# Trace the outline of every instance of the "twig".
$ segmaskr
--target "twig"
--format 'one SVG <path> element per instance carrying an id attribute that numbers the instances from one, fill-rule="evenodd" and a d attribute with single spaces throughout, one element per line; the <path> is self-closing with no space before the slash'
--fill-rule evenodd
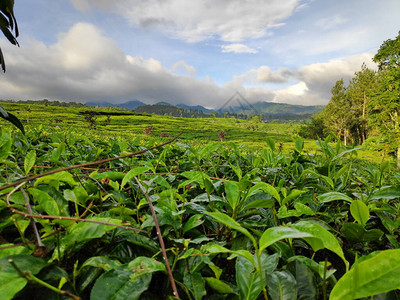
<path id="1" fill-rule="evenodd" d="M 40 214 L 31 214 L 20 211 L 12 207 L 10 203 L 9 197 L 23 185 L 27 182 L 22 182 L 24 183 L 21 183 L 8 194 L 6 198 L 6 204 L 9 209 L 14 213 L 21 215 L 25 217 L 34 218 L 46 219 L 67 220 L 85 222 L 98 224 L 112 226 L 137 232 L 142 232 L 147 233 L 144 231 L 139 229 L 121 225 L 114 224 L 106 222 L 91 220 L 79 218 L 70 217 L 62 216 L 42 215 Z"/>
<path id="2" fill-rule="evenodd" d="M 170 267 L 166 251 L 164 242 L 162 237 L 161 232 L 155 212 L 154 207 L 150 198 L 145 189 L 138 179 L 139 178 L 135 177 L 136 182 L 137 182 L 139 187 L 144 195 L 149 205 L 151 212 L 155 225 L 157 234 L 165 263 L 166 267 L 169 277 L 174 296 L 179 299 L 179 296 L 178 291 L 176 287 L 175 281 Z"/>
<path id="3" fill-rule="evenodd" d="M 26 280 L 35 282 L 59 294 L 70 298 L 76 300 L 80 300 L 81 298 L 67 291 L 62 290 L 55 287 L 43 281 L 32 274 L 26 271 L 22 271 L 15 263 L 12 259 L 9 259 L 8 261 L 21 277 L 26 279 Z"/>
<path id="4" fill-rule="evenodd" d="M 49 175 L 56 173 L 73 169 L 81 168 L 90 166 L 97 165 L 107 162 L 129 157 L 140 154 L 144 153 L 150 150 L 156 149 L 171 143 L 176 140 L 180 136 L 184 133 L 182 132 L 170 140 L 162 144 L 155 146 L 139 151 L 120 156 L 105 159 L 92 162 L 84 163 L 56 169 L 40 174 L 31 176 L 6 185 L 0 186 L 0 190 L 2 190 L 30 181 Z"/>
<path id="5" fill-rule="evenodd" d="M 30 219 L 34 234 L 36 241 L 37 246 L 40 247 L 45 247 L 45 246 L 41 240 L 37 227 L 35 221 L 31 216 Z M 29 214 L 33 214 L 29 201 L 29 199 L 25 192 L 22 188 L 18 189 L 20 190 L 25 200 L 25 205 Z"/>

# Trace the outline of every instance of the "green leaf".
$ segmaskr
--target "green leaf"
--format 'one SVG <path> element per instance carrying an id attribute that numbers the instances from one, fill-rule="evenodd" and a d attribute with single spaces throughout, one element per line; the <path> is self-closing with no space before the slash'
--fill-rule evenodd
<path id="1" fill-rule="evenodd" d="M 233 210 L 235 210 L 240 200 L 240 190 L 239 183 L 234 181 L 225 181 L 224 184 L 226 194 L 226 198 L 230 205 Z"/>
<path id="2" fill-rule="evenodd" d="M 34 257 L 30 255 L 10 255 L 12 256 L 7 256 L 0 259 L 0 289 L 1 293 L 0 298 L 3 300 L 13 299 L 16 294 L 25 287 L 28 281 L 26 278 L 21 276 L 11 264 L 9 261 L 11 259 L 19 269 L 23 272 L 27 272 L 31 274 L 35 275 L 40 272 L 40 270 L 46 266 L 47 264 L 43 259 Z"/>
<path id="3" fill-rule="evenodd" d="M 34 185 L 35 187 L 40 184 L 42 183 L 47 184 L 51 182 L 52 181 L 60 182 L 64 182 L 70 185 L 70 186 L 74 186 L 78 184 L 73 178 L 73 176 L 69 173 L 65 171 L 62 171 L 60 172 L 42 177 L 37 179 Z"/>
<path id="4" fill-rule="evenodd" d="M 349 242 L 369 242 L 378 240 L 382 237 L 383 233 L 381 230 L 375 228 L 375 229 L 366 230 L 362 225 L 354 223 L 344 223 L 340 231 L 345 237 Z"/>
<path id="5" fill-rule="evenodd" d="M 255 208 L 270 208 L 274 206 L 275 202 L 275 200 L 273 199 L 256 199 L 258 200 L 251 201 L 246 204 L 243 208 L 243 211 Z"/>
<path id="6" fill-rule="evenodd" d="M 392 199 L 400 198 L 400 188 L 398 187 L 385 187 L 375 192 L 370 196 L 369 200 L 387 199 L 391 200 Z"/>
<path id="7" fill-rule="evenodd" d="M 93 256 L 95 257 L 91 257 L 84 262 L 80 268 L 81 271 L 85 266 L 90 266 L 103 269 L 103 270 L 108 271 L 112 269 L 118 268 L 121 264 L 118 260 L 114 260 L 104 256 Z"/>
<path id="8" fill-rule="evenodd" d="M 108 178 L 111 180 L 122 180 L 125 176 L 125 174 L 121 172 L 112 171 L 108 171 L 106 172 L 98 173 L 93 175 L 92 177 L 97 180 L 107 179 Z"/>
<path id="9" fill-rule="evenodd" d="M 97 279 L 92 289 L 90 297 L 91 300 L 121 300 L 130 299 L 134 300 L 139 299 L 142 293 L 147 290 L 152 278 L 152 273 L 159 271 L 166 271 L 165 266 L 159 262 L 151 258 L 145 257 L 137 257 L 128 264 L 125 264 L 115 269 L 113 269 L 105 273 Z"/>
<path id="10" fill-rule="evenodd" d="M 290 194 L 291 195 L 289 195 L 282 200 L 282 205 L 286 205 L 288 203 L 292 200 L 305 193 L 307 192 L 303 190 L 301 190 L 293 189 Z"/>
<path id="11" fill-rule="evenodd" d="M 119 232 L 118 236 L 122 236 L 126 241 L 130 243 L 144 248 L 152 252 L 152 253 L 156 253 L 160 251 L 160 245 L 150 238 L 131 231 L 124 231 L 120 233 Z"/>
<path id="12" fill-rule="evenodd" d="M 209 286 L 214 290 L 221 294 L 237 294 L 233 288 L 231 286 L 224 282 L 218 279 L 211 277 L 206 277 L 204 278 Z"/>
<path id="13" fill-rule="evenodd" d="M 304 147 L 304 140 L 303 140 L 299 138 L 298 137 L 295 141 L 295 147 L 298 152 L 301 153 Z"/>
<path id="14" fill-rule="evenodd" d="M 138 167 L 131 169 L 123 178 L 120 186 L 120 190 L 122 190 L 124 186 L 125 186 L 127 182 L 131 180 L 135 177 L 139 175 L 144 173 L 150 169 L 147 167 Z"/>
<path id="15" fill-rule="evenodd" d="M 60 209 L 56 201 L 47 193 L 38 189 L 32 188 L 31 187 L 28 191 L 32 196 L 34 200 L 38 202 L 38 203 L 48 215 L 57 216 L 61 215 L 60 214 Z"/>
<path id="16" fill-rule="evenodd" d="M 301 221 L 294 224 L 290 226 L 304 232 L 309 233 L 318 239 L 312 239 L 304 238 L 312 247 L 314 251 L 318 251 L 320 249 L 325 248 L 337 254 L 343 260 L 346 265 L 348 264 L 347 260 L 346 260 L 342 249 L 336 237 L 326 229 L 320 225 L 305 221 Z"/>
<path id="17" fill-rule="evenodd" d="M 191 291 L 193 295 L 195 300 L 200 300 L 206 295 L 205 282 L 204 278 L 203 278 L 199 272 L 193 274 L 186 272 L 185 271 L 184 278 L 184 283 L 187 288 Z"/>
<path id="18" fill-rule="evenodd" d="M 26 155 L 24 161 L 24 165 L 25 175 L 27 176 L 34 165 L 36 161 L 36 151 L 34 150 L 30 150 Z"/>
<path id="19" fill-rule="evenodd" d="M 83 187 L 79 186 L 77 186 L 72 190 L 66 189 L 68 190 L 64 190 L 64 198 L 68 200 L 69 201 L 75 202 L 84 205 L 88 199 L 88 195 L 86 191 Z"/>
<path id="20" fill-rule="evenodd" d="M 259 241 L 259 251 L 260 253 L 266 248 L 278 241 L 289 238 L 298 238 L 313 237 L 313 235 L 309 233 L 305 232 L 302 232 L 294 228 L 286 227 L 272 227 L 264 231 Z"/>
<path id="21" fill-rule="evenodd" d="M 196 227 L 200 225 L 204 222 L 204 219 L 202 219 L 203 215 L 199 214 L 197 214 L 190 217 L 190 218 L 185 224 L 182 230 L 182 232 L 183 234 Z"/>
<path id="22" fill-rule="evenodd" d="M 270 295 L 272 299 L 288 300 L 297 299 L 297 287 L 296 280 L 290 272 L 285 270 L 281 271 L 274 271 L 271 275 L 267 275 L 267 290 Z"/>
<path id="23" fill-rule="evenodd" d="M 325 203 L 337 200 L 343 200 L 351 203 L 354 200 L 348 196 L 342 193 L 338 192 L 329 192 L 318 196 L 318 199 L 323 203 Z"/>
<path id="24" fill-rule="evenodd" d="M 2 107 L 0 105 L 0 117 L 8 121 L 21 130 L 21 131 L 24 135 L 25 133 L 24 127 L 19 119 L 14 115 L 8 112 Z M 1 54 L 0 52 L 0 56 L 2 56 Z"/>
<path id="25" fill-rule="evenodd" d="M 373 257 L 359 263 L 341 277 L 334 287 L 330 295 L 330 300 L 344 300 L 368 297 L 382 293 L 385 293 L 400 288 L 400 249 L 383 250 Z"/>
<path id="26" fill-rule="evenodd" d="M 351 214 L 356 221 L 360 224 L 364 226 L 366 224 L 370 217 L 369 210 L 366 204 L 359 200 L 354 200 L 350 206 L 350 210 Z"/>
<path id="27" fill-rule="evenodd" d="M 52 260 L 61 258 L 66 250 L 70 250 L 74 247 L 82 246 L 85 243 L 93 239 L 98 238 L 102 236 L 107 232 L 116 228 L 113 226 L 94 223 L 84 222 L 79 222 L 71 226 L 68 233 L 61 241 L 59 247 L 54 251 L 53 255 Z M 122 221 L 117 219 L 106 218 L 96 217 L 86 218 L 89 220 L 104 222 L 117 225 L 121 225 Z"/>
<path id="28" fill-rule="evenodd" d="M 268 146 L 272 151 L 272 152 L 276 152 L 274 151 L 276 150 L 275 143 L 271 138 L 267 137 L 266 140 L 266 142 Z"/>
<path id="29" fill-rule="evenodd" d="M 294 260 L 294 275 L 296 279 L 297 285 L 297 289 L 298 299 L 309 300 L 317 299 L 318 294 L 318 290 L 316 284 L 314 273 L 304 264 L 298 260 Z"/>
<path id="30" fill-rule="evenodd" d="M 263 285 L 261 281 L 258 273 L 254 271 L 255 269 L 252 263 L 247 259 L 242 257 L 238 257 L 236 261 L 235 270 L 236 268 L 236 279 L 237 285 L 239 289 L 240 299 L 244 299 L 248 300 L 257 299 L 258 295 L 261 293 Z"/>
<path id="31" fill-rule="evenodd" d="M 208 216 L 209 215 L 218 222 L 223 224 L 239 232 L 240 232 L 246 236 L 252 241 L 255 246 L 256 242 L 254 238 L 247 229 L 246 229 L 233 219 L 227 215 L 219 212 L 207 212 Z"/>

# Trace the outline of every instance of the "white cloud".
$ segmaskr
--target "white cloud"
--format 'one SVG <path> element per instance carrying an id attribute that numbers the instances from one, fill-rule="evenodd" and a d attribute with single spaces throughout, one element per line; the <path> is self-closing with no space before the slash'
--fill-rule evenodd
<path id="1" fill-rule="evenodd" d="M 59 35 L 58 41 L 54 44 L 49 46 L 37 41 L 33 41 L 27 46 L 22 46 L 18 49 L 6 44 L 3 50 L 7 55 L 7 72 L 0 82 L 0 87 L 3 99 L 41 99 L 45 98 L 64 101 L 87 101 L 104 100 L 116 103 L 134 99 L 138 99 L 151 103 L 161 101 L 167 101 L 173 104 L 183 103 L 197 105 L 216 106 L 230 97 L 231 90 L 217 86 L 211 79 L 199 80 L 192 77 L 175 75 L 163 67 L 160 61 L 153 58 L 136 57 L 125 55 L 119 47 L 109 38 L 104 36 L 95 26 L 85 23 L 77 23 L 68 32 Z M 191 71 L 196 70 L 184 62 L 178 62 L 175 67 L 184 67 Z"/>
<path id="2" fill-rule="evenodd" d="M 193 75 L 197 73 L 197 71 L 195 67 L 190 65 L 184 61 L 182 60 L 173 64 L 172 69 L 171 67 L 172 72 L 180 74 L 186 74 Z"/>
<path id="3" fill-rule="evenodd" d="M 113 10 L 124 16 L 135 26 L 154 27 L 165 31 L 173 36 L 189 42 L 197 42 L 214 37 L 227 42 L 239 42 L 249 38 L 259 38 L 265 36 L 269 29 L 282 25 L 282 21 L 289 17 L 301 5 L 301 0 L 254 0 L 250 1 L 234 0 L 227 1 L 219 0 L 200 0 L 196 1 L 178 0 L 119 0 L 115 1 L 71 0 L 77 9 L 85 10 L 89 4 L 97 6 L 105 10 Z"/>
<path id="4" fill-rule="evenodd" d="M 257 69 L 252 69 L 242 76 L 242 79 L 247 80 L 251 82 L 270 83 L 282 83 L 287 82 L 290 76 L 291 76 L 291 72 L 290 70 L 286 68 L 282 68 L 277 70 L 272 70 L 267 66 L 262 66 Z"/>
<path id="5" fill-rule="evenodd" d="M 243 44 L 237 43 L 233 43 L 235 44 L 223 45 L 221 46 L 222 50 L 222 52 L 226 53 L 230 52 L 237 53 L 257 53 L 258 51 L 247 46 Z"/>

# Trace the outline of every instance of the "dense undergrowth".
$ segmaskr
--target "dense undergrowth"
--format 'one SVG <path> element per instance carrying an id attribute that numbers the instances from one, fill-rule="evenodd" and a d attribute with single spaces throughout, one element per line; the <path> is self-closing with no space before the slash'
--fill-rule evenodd
<path id="1" fill-rule="evenodd" d="M 60 130 L 46 131 L 39 129 L 28 130 L 26 137 L 2 128 L 0 136 L 0 279 L 1 299 L 62 299 L 67 297 L 89 299 L 161 299 L 173 297 L 172 282 L 168 274 L 147 197 L 151 200 L 179 296 L 183 299 L 351 299 L 380 295 L 375 299 L 399 299 L 400 271 L 399 229 L 400 223 L 400 173 L 387 163 L 373 164 L 356 158 L 357 149 L 348 149 L 339 143 L 333 148 L 328 141 L 317 141 L 319 154 L 305 153 L 303 140 L 296 140 L 289 154 L 284 154 L 271 139 L 267 140 L 268 148 L 254 152 L 234 143 L 211 143 L 197 148 L 177 141 L 140 154 L 95 165 L 71 169 L 29 180 L 18 186 L 5 187 L 22 179 L 57 169 L 141 151 L 158 144 L 153 141 L 110 139 L 95 139 Z"/>

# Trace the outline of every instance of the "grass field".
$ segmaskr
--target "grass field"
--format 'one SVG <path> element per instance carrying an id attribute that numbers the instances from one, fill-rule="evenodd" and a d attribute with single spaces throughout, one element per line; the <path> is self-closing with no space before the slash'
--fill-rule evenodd
<path id="1" fill-rule="evenodd" d="M 226 134 L 223 143 L 234 143 L 238 145 L 244 145 L 254 150 L 267 148 L 267 138 L 271 139 L 282 148 L 283 153 L 287 153 L 293 149 L 293 143 L 298 137 L 296 132 L 300 124 L 293 123 L 265 123 L 229 118 L 183 118 L 146 114 L 138 114 L 126 111 L 117 110 L 113 108 L 75 107 L 47 106 L 7 102 L 1 102 L 2 106 L 8 111 L 17 116 L 28 130 L 42 125 L 46 130 L 69 131 L 105 139 L 116 136 L 128 140 L 139 139 L 145 143 L 151 140 L 156 141 L 165 141 L 183 131 L 178 141 L 194 145 L 204 145 L 210 142 L 219 141 L 218 133 L 223 130 Z M 383 160 L 393 161 L 390 157 L 383 157 L 380 153 L 363 149 L 358 152 L 358 156 L 380 164 Z M 319 150 L 314 140 L 304 139 L 304 151 L 313 153 Z M 90 129 L 90 124 L 85 118 L 88 111 L 96 112 L 94 126 Z M 144 129 L 152 125 L 152 130 L 150 134 L 144 134 Z M 9 123 L 1 119 L 0 125 L 10 127 Z"/>

